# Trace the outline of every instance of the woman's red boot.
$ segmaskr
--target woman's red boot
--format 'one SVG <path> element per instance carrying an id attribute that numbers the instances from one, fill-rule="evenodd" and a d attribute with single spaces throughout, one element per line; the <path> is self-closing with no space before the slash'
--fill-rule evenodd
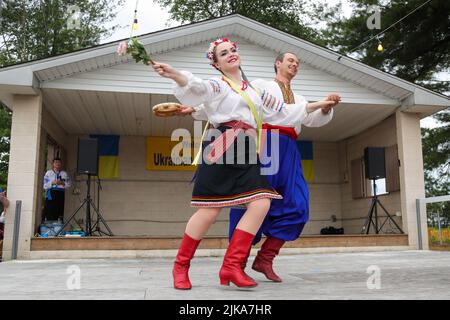
<path id="1" fill-rule="evenodd" d="M 229 285 L 231 281 L 237 286 L 243 288 L 251 288 L 257 286 L 257 283 L 246 276 L 242 269 L 242 264 L 248 256 L 249 250 L 250 249 L 255 235 L 239 229 L 235 229 L 235 230 L 224 258 L 223 264 L 219 274 L 221 285 Z"/>
<path id="2" fill-rule="evenodd" d="M 174 288 L 181 290 L 190 290 L 192 287 L 188 274 L 190 263 L 201 240 L 195 240 L 185 233 L 184 235 L 175 260 L 173 268 L 173 274 Z"/>

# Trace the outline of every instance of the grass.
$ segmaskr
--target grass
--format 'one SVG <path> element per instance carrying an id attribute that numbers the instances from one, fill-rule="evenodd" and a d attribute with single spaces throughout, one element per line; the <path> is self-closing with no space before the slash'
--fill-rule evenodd
<path id="1" fill-rule="evenodd" d="M 438 228 L 428 228 L 428 233 L 430 248 L 431 250 L 450 251 L 450 227 L 448 228 L 443 228 L 441 229 L 442 241 L 442 246 L 440 243 L 440 237 Z"/>

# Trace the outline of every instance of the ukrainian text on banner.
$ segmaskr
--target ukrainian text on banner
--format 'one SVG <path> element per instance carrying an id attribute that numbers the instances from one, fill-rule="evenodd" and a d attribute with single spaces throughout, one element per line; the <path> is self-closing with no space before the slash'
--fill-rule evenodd
<path id="1" fill-rule="evenodd" d="M 147 159 L 146 164 L 147 170 L 156 171 L 196 171 L 196 166 L 191 165 L 191 164 L 195 155 L 194 145 L 192 140 L 184 141 L 171 141 L 171 137 L 147 137 Z"/>
<path id="2" fill-rule="evenodd" d="M 311 141 L 297 141 L 297 145 L 299 149 L 301 155 L 302 161 L 302 165 L 303 173 L 304 177 L 307 182 L 313 182 L 314 180 L 314 176 L 313 155 L 313 142 Z"/>
<path id="3" fill-rule="evenodd" d="M 112 179 L 119 178 L 119 142 L 120 136 L 114 135 L 92 135 L 89 137 L 98 139 L 99 157 L 99 175 L 98 175 L 100 179 Z"/>

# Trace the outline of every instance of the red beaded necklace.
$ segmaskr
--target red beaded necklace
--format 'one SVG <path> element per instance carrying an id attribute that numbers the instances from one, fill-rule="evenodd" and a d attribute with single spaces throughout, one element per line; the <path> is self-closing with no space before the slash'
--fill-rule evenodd
<path id="1" fill-rule="evenodd" d="M 241 90 L 245 91 L 248 87 L 248 85 L 246 81 L 242 81 L 242 83 Z M 226 80 L 224 79 L 226 78 L 222 78 L 223 82 L 224 81 L 231 87 L 230 83 Z"/>

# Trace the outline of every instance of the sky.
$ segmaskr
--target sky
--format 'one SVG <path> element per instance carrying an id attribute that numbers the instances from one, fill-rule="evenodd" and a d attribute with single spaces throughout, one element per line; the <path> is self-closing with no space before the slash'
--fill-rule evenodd
<path id="1" fill-rule="evenodd" d="M 140 35 L 180 25 L 178 22 L 169 21 L 169 15 L 168 10 L 162 8 L 151 0 L 140 0 L 138 3 L 138 30 L 134 31 L 133 35 Z M 134 17 L 134 12 L 136 4 L 136 0 L 126 0 L 124 5 L 111 25 L 116 25 L 123 26 L 108 38 L 103 40 L 102 42 L 110 42 L 130 37 L 131 27 Z"/>
<path id="2" fill-rule="evenodd" d="M 140 0 L 138 3 L 138 23 L 139 27 L 137 31 L 133 31 L 133 35 L 137 36 L 140 35 L 161 30 L 180 25 L 180 23 L 169 19 L 169 14 L 167 8 L 162 8 L 151 0 Z M 123 27 L 118 29 L 109 37 L 102 40 L 102 43 L 110 42 L 130 37 L 131 27 L 134 16 L 134 12 L 136 4 L 136 0 L 126 0 L 124 5 L 118 14 L 115 20 L 111 22 L 111 25 L 118 25 Z M 342 1 L 343 5 L 343 14 L 346 16 L 350 16 L 352 11 L 351 7 L 346 0 L 320 0 L 321 3 L 325 1 L 331 5 L 337 4 Z M 439 124 L 431 117 L 421 120 L 421 127 L 432 128 L 439 126 Z M 448 73 L 439 73 L 438 78 L 442 80 L 450 80 L 450 72 Z"/>

